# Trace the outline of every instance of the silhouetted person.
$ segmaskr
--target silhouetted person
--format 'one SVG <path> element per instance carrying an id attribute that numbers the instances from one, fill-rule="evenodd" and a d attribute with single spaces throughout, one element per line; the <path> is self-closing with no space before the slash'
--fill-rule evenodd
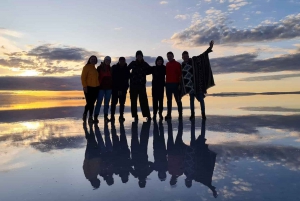
<path id="1" fill-rule="evenodd" d="M 146 76 L 150 74 L 151 74 L 151 68 L 147 62 L 143 60 L 143 55 L 142 51 L 137 51 L 136 54 L 136 60 L 131 62 L 128 66 L 128 68 L 133 71 L 131 71 L 130 82 L 130 88 L 131 110 L 132 116 L 136 121 L 138 120 L 137 105 L 137 100 L 139 97 L 139 101 L 142 112 L 143 117 L 147 117 L 148 120 L 151 120 L 150 112 L 149 107 L 146 89 Z"/>
<path id="2" fill-rule="evenodd" d="M 127 64 L 125 59 L 124 57 L 120 57 L 118 63 L 112 66 L 112 90 L 111 111 L 111 121 L 114 122 L 115 118 L 115 112 L 117 103 L 119 102 L 120 106 L 120 112 L 119 121 L 125 121 L 124 114 L 124 113 L 127 91 L 129 87 L 130 71 L 128 67 L 127 69 Z"/>
<path id="3" fill-rule="evenodd" d="M 81 81 L 83 88 L 86 104 L 84 110 L 83 117 L 83 121 L 86 122 L 87 114 L 89 111 L 89 115 L 88 122 L 93 124 L 94 120 L 93 119 L 94 105 L 98 96 L 99 88 L 98 72 L 97 71 L 95 67 L 98 61 L 96 56 L 92 55 L 89 59 L 87 63 L 83 68 L 81 76 Z"/>
<path id="4" fill-rule="evenodd" d="M 147 149 L 148 151 L 149 132 L 151 123 L 149 121 L 145 123 L 143 123 L 141 132 L 140 137 L 140 142 L 139 142 L 137 122 L 133 122 L 132 125 L 132 129 L 131 148 L 132 160 L 134 169 L 131 172 L 133 176 L 139 180 L 139 187 L 143 189 L 146 185 L 146 180 L 153 170 L 153 163 L 149 161 L 148 160 Z"/>
<path id="5" fill-rule="evenodd" d="M 158 112 L 160 120 L 163 120 L 163 114 L 162 116 L 163 108 L 164 94 L 165 82 L 166 70 L 166 66 L 164 65 L 164 61 L 162 57 L 161 56 L 157 57 L 157 58 L 155 62 L 155 66 L 152 67 L 152 90 L 153 110 L 153 119 L 156 119 L 157 113 Z"/>
<path id="6" fill-rule="evenodd" d="M 128 145 L 123 122 L 120 122 L 120 139 L 117 134 L 115 126 L 112 123 L 112 132 L 113 148 L 115 153 L 114 168 L 114 173 L 120 177 L 123 183 L 127 183 L 128 182 L 130 173 L 132 169 L 131 165 L 131 161 L 130 152 Z"/>
<path id="7" fill-rule="evenodd" d="M 208 144 L 205 144 L 206 141 L 205 136 L 205 122 L 203 119 L 202 122 L 201 135 L 197 138 L 196 143 L 196 161 L 195 166 L 196 164 L 195 173 L 195 181 L 203 184 L 209 188 L 213 193 L 214 197 L 217 197 L 216 187 L 212 186 L 212 180 L 216 159 L 216 153 L 208 149 Z"/>
<path id="8" fill-rule="evenodd" d="M 182 54 L 183 63 L 182 61 L 182 79 L 181 85 L 182 91 L 181 95 L 189 94 L 190 98 L 191 120 L 195 118 L 194 101 L 195 97 L 200 103 L 202 115 L 202 119 L 206 119 L 204 98 L 207 91 L 207 89 L 215 85 L 208 54 L 211 52 L 215 41 L 211 41 L 209 45 L 210 45 L 208 49 L 203 53 L 198 56 L 191 57 L 190 59 L 189 54 L 186 50 Z"/>
<path id="9" fill-rule="evenodd" d="M 180 85 L 182 77 L 181 64 L 174 60 L 174 55 L 172 52 L 168 52 L 167 55 L 168 61 L 169 61 L 166 65 L 166 86 L 167 106 L 167 115 L 165 116 L 165 120 L 169 120 L 173 117 L 171 116 L 172 110 L 172 97 L 174 94 L 174 97 L 178 107 L 179 119 L 182 119 L 182 109 L 181 94 L 181 90 Z"/>
<path id="10" fill-rule="evenodd" d="M 167 176 L 166 171 L 167 173 L 168 168 L 167 153 L 164 135 L 164 128 L 162 123 L 160 120 L 159 125 L 158 125 L 156 121 L 154 121 L 153 140 L 154 161 L 154 170 L 158 172 L 158 177 L 161 181 L 165 181 Z"/>
<path id="11" fill-rule="evenodd" d="M 114 168 L 113 164 L 115 159 L 114 158 L 113 148 L 112 143 L 110 138 L 110 134 L 108 129 L 108 125 L 106 124 L 105 123 L 104 132 L 104 141 L 103 139 L 98 126 L 96 123 L 95 127 L 95 131 L 98 142 L 98 146 L 100 147 L 101 151 L 101 162 L 99 171 L 99 175 L 103 177 L 107 184 L 107 185 L 112 186 L 110 185 L 114 184 L 113 174 L 114 172 Z"/>
<path id="12" fill-rule="evenodd" d="M 183 153 L 184 145 L 182 138 L 183 132 L 183 128 L 182 121 L 179 121 L 178 128 L 178 133 L 174 144 L 173 136 L 173 132 L 172 125 L 171 121 L 167 121 L 168 125 L 168 139 L 167 143 L 168 161 L 168 171 L 171 176 L 170 185 L 172 186 L 176 185 L 177 181 L 177 178 L 183 174 L 183 167 L 184 157 Z"/>
<path id="13" fill-rule="evenodd" d="M 100 163 L 100 150 L 96 141 L 94 132 L 93 131 L 91 124 L 90 127 L 90 132 L 88 132 L 87 128 L 86 123 L 83 123 L 83 127 L 87 141 L 86 149 L 85 154 L 85 158 L 83 164 L 83 168 L 84 174 L 87 180 L 89 180 L 92 186 L 96 189 L 100 187 L 100 181 L 97 177 L 99 171 Z"/>

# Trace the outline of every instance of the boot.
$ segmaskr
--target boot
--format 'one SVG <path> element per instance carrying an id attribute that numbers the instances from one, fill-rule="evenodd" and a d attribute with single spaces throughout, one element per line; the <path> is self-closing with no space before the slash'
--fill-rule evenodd
<path id="1" fill-rule="evenodd" d="M 86 122 L 87 116 L 88 115 L 84 113 L 82 118 L 83 122 Z"/>
<path id="2" fill-rule="evenodd" d="M 89 124 L 94 123 L 94 121 L 92 117 L 93 116 L 89 116 L 88 121 Z"/>
<path id="3" fill-rule="evenodd" d="M 119 116 L 119 121 L 122 122 L 126 121 L 125 120 L 124 116 L 122 115 Z"/>
<path id="4" fill-rule="evenodd" d="M 95 114 L 93 123 L 99 123 L 98 116 L 97 117 Z"/>
<path id="5" fill-rule="evenodd" d="M 172 118 L 170 114 L 169 114 L 168 113 L 165 117 L 165 121 L 173 119 Z"/>
<path id="6" fill-rule="evenodd" d="M 193 113 L 191 113 L 190 119 L 191 121 L 195 119 L 195 114 Z"/>
<path id="7" fill-rule="evenodd" d="M 178 119 L 181 120 L 182 120 L 183 116 L 182 118 L 182 113 L 179 113 L 179 115 Z"/>
<path id="8" fill-rule="evenodd" d="M 115 121 L 115 116 L 113 115 L 111 115 L 111 118 L 110 120 L 113 124 Z"/>

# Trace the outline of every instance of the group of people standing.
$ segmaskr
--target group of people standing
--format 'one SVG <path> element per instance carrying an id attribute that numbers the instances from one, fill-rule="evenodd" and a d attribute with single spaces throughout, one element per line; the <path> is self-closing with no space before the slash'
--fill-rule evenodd
<path id="1" fill-rule="evenodd" d="M 202 118 L 206 120 L 205 109 L 205 105 L 204 100 L 207 89 L 215 85 L 211 69 L 208 55 L 212 50 L 215 41 L 211 41 L 207 50 L 198 56 L 190 58 L 188 52 L 184 51 L 182 54 L 183 63 L 181 64 L 175 60 L 172 52 L 167 52 L 168 63 L 164 66 L 164 59 L 160 56 L 156 58 L 155 66 L 151 67 L 148 63 L 144 61 L 142 51 L 136 51 L 136 60 L 127 65 L 125 57 L 119 57 L 119 62 L 111 67 L 111 57 L 106 56 L 101 64 L 96 69 L 95 66 L 98 63 L 97 56 L 91 56 L 82 71 L 81 78 L 83 88 L 86 101 L 86 105 L 83 115 L 83 121 L 87 121 L 87 115 L 89 112 L 88 123 L 99 123 L 98 118 L 103 100 L 104 98 L 104 122 L 115 121 L 115 114 L 116 106 L 119 101 L 120 107 L 120 112 L 119 121 L 125 121 L 124 112 L 127 92 L 129 87 L 131 104 L 131 114 L 134 119 L 138 121 L 137 104 L 138 97 L 143 117 L 152 120 L 149 107 L 146 89 L 146 76 L 152 74 L 153 116 L 155 120 L 158 114 L 161 121 L 163 118 L 163 108 L 164 92 L 166 88 L 167 104 L 167 114 L 164 120 L 169 120 L 173 117 L 171 116 L 172 108 L 172 96 L 174 96 L 178 109 L 179 119 L 182 119 L 182 104 L 181 99 L 186 93 L 190 95 L 191 120 L 195 118 L 194 103 L 195 98 L 200 102 Z M 109 106 L 111 102 L 111 119 L 108 118 Z M 97 105 L 94 107 L 95 101 Z"/>

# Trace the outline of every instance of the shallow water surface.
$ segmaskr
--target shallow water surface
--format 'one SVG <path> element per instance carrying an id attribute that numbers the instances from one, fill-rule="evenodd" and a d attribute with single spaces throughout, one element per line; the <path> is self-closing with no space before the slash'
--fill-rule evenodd
<path id="1" fill-rule="evenodd" d="M 2 106 L 0 113 L 0 201 L 27 200 L 142 200 L 290 200 L 300 200 L 298 192 L 300 185 L 300 114 L 299 95 L 277 95 L 275 96 L 226 97 L 206 97 L 208 119 L 203 122 L 199 116 L 193 122 L 189 121 L 189 99 L 184 100 L 184 118 L 182 122 L 178 122 L 175 108 L 172 122 L 158 121 L 146 122 L 141 117 L 137 123 L 130 116 L 128 106 L 126 109 L 125 122 L 105 125 L 102 120 L 98 125 L 84 124 L 81 119 L 83 100 L 76 99 L 73 105 L 62 101 L 57 105 L 41 100 L 44 104 L 37 104 L 21 110 L 8 105 Z M 197 114 L 201 114 L 198 105 Z"/>

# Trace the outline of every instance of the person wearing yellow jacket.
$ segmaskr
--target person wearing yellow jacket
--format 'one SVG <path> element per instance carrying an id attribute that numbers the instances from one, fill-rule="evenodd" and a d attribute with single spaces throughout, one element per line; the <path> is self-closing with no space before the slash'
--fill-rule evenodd
<path id="1" fill-rule="evenodd" d="M 89 116 L 88 121 L 89 123 L 93 123 L 93 117 L 94 105 L 98 96 L 99 88 L 98 72 L 97 71 L 95 67 L 98 61 L 96 56 L 92 55 L 89 59 L 87 63 L 83 68 L 81 76 L 81 80 L 85 97 L 86 101 L 86 103 L 83 115 L 83 121 L 86 122 L 87 114 L 89 111 Z"/>

